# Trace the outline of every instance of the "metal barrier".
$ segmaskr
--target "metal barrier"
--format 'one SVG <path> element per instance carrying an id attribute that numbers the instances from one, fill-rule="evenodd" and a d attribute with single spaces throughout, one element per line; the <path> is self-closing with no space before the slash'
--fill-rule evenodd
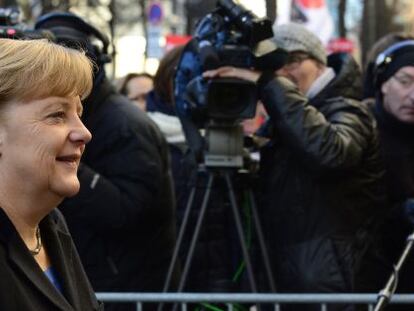
<path id="1" fill-rule="evenodd" d="M 137 311 L 143 311 L 143 303 L 180 303 L 182 311 L 187 311 L 187 305 L 190 303 L 218 303 L 227 305 L 227 311 L 234 311 L 233 303 L 257 304 L 261 303 L 273 305 L 275 311 L 280 311 L 280 304 L 303 304 L 307 303 L 314 304 L 320 304 L 320 311 L 327 311 L 329 304 L 337 303 L 354 304 L 367 304 L 367 311 L 373 311 L 377 298 L 377 294 L 264 294 L 242 293 L 223 294 L 211 293 L 97 293 L 98 299 L 104 302 L 135 303 Z M 414 294 L 395 294 L 390 303 L 397 304 L 412 304 L 414 309 Z"/>

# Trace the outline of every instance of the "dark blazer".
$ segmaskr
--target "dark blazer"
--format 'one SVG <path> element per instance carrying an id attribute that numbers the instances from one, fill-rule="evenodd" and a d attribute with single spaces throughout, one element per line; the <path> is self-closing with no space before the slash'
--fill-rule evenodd
<path id="1" fill-rule="evenodd" d="M 103 310 L 103 306 L 99 304 L 83 270 L 77 253 L 63 218 L 59 212 L 53 211 L 41 221 L 40 228 L 43 246 L 47 248 L 52 264 L 63 291 L 63 295 L 55 288 L 35 261 L 17 232 L 15 228 L 2 209 L 0 209 L 0 310 L 23 310 L 27 311 L 58 310 L 70 311 Z"/>

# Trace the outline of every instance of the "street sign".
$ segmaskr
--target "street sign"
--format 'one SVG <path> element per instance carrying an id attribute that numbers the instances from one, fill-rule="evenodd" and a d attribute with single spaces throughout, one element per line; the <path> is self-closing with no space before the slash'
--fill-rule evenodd
<path id="1" fill-rule="evenodd" d="M 157 25 L 149 25 L 148 29 L 147 46 L 147 57 L 152 58 L 156 58 L 160 59 L 163 55 L 164 51 L 160 44 L 160 40 L 162 36 L 162 31 L 161 26 Z"/>
<path id="2" fill-rule="evenodd" d="M 156 1 L 152 1 L 149 5 L 147 11 L 147 22 L 148 20 L 147 29 L 147 44 L 146 49 L 147 53 L 147 57 L 152 58 L 156 58 L 160 59 L 163 55 L 164 51 L 161 45 L 160 46 L 160 41 L 162 37 L 162 31 L 163 11 L 162 7 L 160 3 Z"/>
<path id="3" fill-rule="evenodd" d="M 148 16 L 148 22 L 153 25 L 157 25 L 161 23 L 163 19 L 163 10 L 161 4 L 157 2 L 152 2 L 154 3 L 151 3 L 148 9 L 147 18 Z"/>

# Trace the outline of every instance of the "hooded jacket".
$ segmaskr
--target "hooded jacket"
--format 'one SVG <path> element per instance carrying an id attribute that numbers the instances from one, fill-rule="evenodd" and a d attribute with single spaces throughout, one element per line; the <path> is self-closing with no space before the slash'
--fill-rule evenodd
<path id="1" fill-rule="evenodd" d="M 94 137 L 86 147 L 79 173 L 81 188 L 78 195 L 63 202 L 61 208 L 66 218 L 86 271 L 96 291 L 161 291 L 163 286 L 175 243 L 175 209 L 169 158 L 167 143 L 156 125 L 136 106 L 123 96 L 117 93 L 106 79 L 96 88 L 85 104 L 83 121 Z"/>

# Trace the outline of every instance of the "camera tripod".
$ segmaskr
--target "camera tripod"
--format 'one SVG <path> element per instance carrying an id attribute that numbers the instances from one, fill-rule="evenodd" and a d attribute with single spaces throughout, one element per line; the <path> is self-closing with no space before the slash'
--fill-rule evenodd
<path id="1" fill-rule="evenodd" d="M 198 217 L 192 237 L 180 280 L 178 286 L 177 292 L 182 292 L 184 289 L 196 245 L 205 216 L 214 182 L 219 178 L 223 178 L 227 188 L 230 203 L 238 237 L 240 244 L 251 290 L 253 293 L 257 293 L 258 289 L 247 244 L 245 235 L 233 185 L 232 177 L 239 172 L 234 168 L 221 168 L 207 169 L 201 164 L 197 173 L 197 179 L 201 171 L 207 173 L 207 183 Z M 253 192 L 251 188 L 247 187 L 248 196 L 251 209 L 253 224 L 257 236 L 258 244 L 262 257 L 266 276 L 268 277 L 269 286 L 271 291 L 275 292 L 276 288 L 262 231 L 258 213 L 257 212 Z M 196 189 L 195 184 L 191 190 L 187 203 L 185 211 L 168 272 L 163 291 L 167 292 L 169 289 L 173 272 L 178 259 L 179 250 L 182 244 L 190 213 L 193 206 Z M 163 310 L 162 307 L 157 310 Z"/>

